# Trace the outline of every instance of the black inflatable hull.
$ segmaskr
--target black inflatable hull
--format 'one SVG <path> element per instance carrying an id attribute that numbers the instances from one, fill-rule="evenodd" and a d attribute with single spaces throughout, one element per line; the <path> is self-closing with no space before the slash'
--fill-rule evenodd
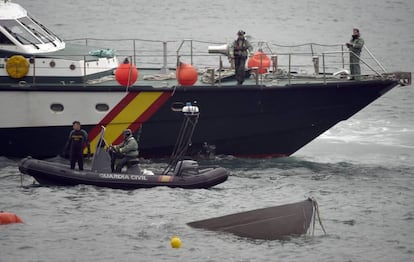
<path id="1" fill-rule="evenodd" d="M 20 161 L 19 165 L 19 169 L 21 173 L 32 176 L 39 184 L 49 186 L 72 186 L 81 184 L 118 189 L 130 189 L 147 188 L 161 186 L 165 186 L 175 188 L 196 189 L 203 188 L 209 188 L 224 182 L 227 180 L 229 173 L 226 169 L 219 167 L 200 169 L 199 174 L 188 176 L 152 175 L 138 174 L 110 173 L 101 173 L 88 170 L 81 171 L 70 169 L 67 165 L 35 159 L 28 157 Z"/>

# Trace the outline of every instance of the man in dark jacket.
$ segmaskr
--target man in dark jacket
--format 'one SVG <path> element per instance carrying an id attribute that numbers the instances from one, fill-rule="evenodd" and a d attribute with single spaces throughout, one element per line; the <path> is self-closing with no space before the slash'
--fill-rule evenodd
<path id="1" fill-rule="evenodd" d="M 70 133 L 67 141 L 65 147 L 64 151 L 67 152 L 69 151 L 70 161 L 70 166 L 73 170 L 77 161 L 79 168 L 79 170 L 83 170 L 83 165 L 84 161 L 83 150 L 85 143 L 88 150 L 88 157 L 90 154 L 90 145 L 87 132 L 82 129 L 79 121 L 73 121 L 73 129 Z"/>
<path id="2" fill-rule="evenodd" d="M 355 28 L 354 27 L 352 38 L 349 43 L 346 43 L 346 45 L 349 49 L 350 53 L 350 67 L 351 79 L 359 79 L 361 74 L 360 65 L 360 55 L 364 44 L 364 40 L 360 37 L 359 29 Z"/>
<path id="3" fill-rule="evenodd" d="M 245 77 L 245 66 L 246 60 L 249 54 L 253 51 L 253 47 L 245 37 L 245 32 L 241 30 L 237 32 L 238 38 L 233 42 L 229 49 L 230 57 L 230 59 L 234 60 L 235 71 L 237 82 L 237 84 L 241 85 L 244 81 Z"/>

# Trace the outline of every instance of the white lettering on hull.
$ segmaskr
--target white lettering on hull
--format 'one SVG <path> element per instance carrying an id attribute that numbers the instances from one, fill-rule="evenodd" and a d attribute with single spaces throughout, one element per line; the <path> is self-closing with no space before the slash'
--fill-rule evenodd
<path id="1" fill-rule="evenodd" d="M 143 181 L 147 180 L 147 177 L 143 175 L 138 175 L 120 174 L 102 173 L 98 175 L 100 178 L 109 179 L 127 180 L 136 180 Z"/>

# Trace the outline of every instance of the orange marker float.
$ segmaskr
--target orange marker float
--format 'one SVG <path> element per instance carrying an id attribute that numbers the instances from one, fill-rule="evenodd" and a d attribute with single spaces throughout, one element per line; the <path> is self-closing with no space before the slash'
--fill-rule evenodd
<path id="1" fill-rule="evenodd" d="M 196 69 L 190 64 L 180 63 L 177 68 L 176 71 L 176 77 L 180 85 L 185 86 L 191 86 L 195 84 L 198 78 L 198 74 Z"/>
<path id="2" fill-rule="evenodd" d="M 0 225 L 3 224 L 19 223 L 23 223 L 22 219 L 20 217 L 13 213 L 5 212 L 0 212 Z"/>

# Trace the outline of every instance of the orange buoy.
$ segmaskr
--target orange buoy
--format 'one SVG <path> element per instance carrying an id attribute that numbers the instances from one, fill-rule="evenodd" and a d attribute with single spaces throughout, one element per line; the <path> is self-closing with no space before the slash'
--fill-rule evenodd
<path id="1" fill-rule="evenodd" d="M 119 84 L 123 86 L 130 86 L 134 84 L 138 78 L 138 71 L 136 67 L 126 58 L 123 63 L 119 65 L 115 72 L 115 77 Z"/>
<path id="2" fill-rule="evenodd" d="M 249 58 L 248 63 L 248 68 L 256 67 L 258 68 L 258 72 L 259 74 L 263 74 L 267 72 L 267 68 L 268 70 L 270 67 L 270 59 L 265 53 L 261 51 L 256 51 L 253 56 Z"/>
<path id="3" fill-rule="evenodd" d="M 196 82 L 198 78 L 198 74 L 195 68 L 190 64 L 180 63 L 176 70 L 176 77 L 180 85 L 187 86 L 192 86 Z"/>
<path id="4" fill-rule="evenodd" d="M 15 214 L 14 213 L 4 212 L 0 212 L 0 224 L 20 223 L 23 223 L 22 219 Z"/>

